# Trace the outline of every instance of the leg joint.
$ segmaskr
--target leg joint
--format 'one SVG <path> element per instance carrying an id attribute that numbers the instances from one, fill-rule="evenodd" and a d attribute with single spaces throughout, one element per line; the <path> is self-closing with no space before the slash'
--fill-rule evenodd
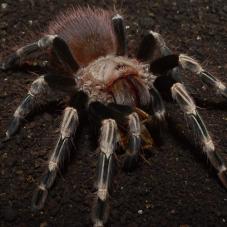
<path id="1" fill-rule="evenodd" d="M 39 48 L 44 49 L 50 47 L 52 45 L 53 41 L 57 36 L 58 35 L 46 35 L 38 41 L 37 44 Z"/>
<path id="2" fill-rule="evenodd" d="M 101 133 L 100 138 L 100 150 L 104 153 L 108 159 L 110 155 L 112 155 L 113 152 L 119 139 L 119 138 L 116 121 L 112 119 L 106 119 L 102 121 Z"/>
<path id="3" fill-rule="evenodd" d="M 189 95 L 186 90 L 183 84 L 179 83 L 175 83 L 171 88 L 172 96 L 174 100 L 176 100 L 183 112 L 189 115 L 191 114 L 196 115 L 196 108 L 195 104 L 193 100 Z"/>
<path id="4" fill-rule="evenodd" d="M 136 137 L 139 137 L 141 132 L 140 121 L 138 114 L 135 112 L 134 112 L 128 116 L 129 130 L 132 135 Z"/>
<path id="5" fill-rule="evenodd" d="M 78 126 L 79 122 L 79 120 L 77 110 L 72 107 L 67 107 L 64 112 L 64 115 L 61 127 L 61 135 L 63 139 L 71 137 L 75 132 Z"/>

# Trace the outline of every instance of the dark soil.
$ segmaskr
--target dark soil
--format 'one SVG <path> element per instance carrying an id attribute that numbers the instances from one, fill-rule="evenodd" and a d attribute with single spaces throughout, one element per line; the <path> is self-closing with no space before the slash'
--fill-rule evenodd
<path id="1" fill-rule="evenodd" d="M 114 188 L 111 198 L 111 209 L 109 221 L 109 226 L 177 226 L 181 227 L 196 226 L 227 226 L 227 192 L 220 183 L 215 172 L 198 150 L 188 142 L 192 138 L 188 131 L 183 117 L 172 104 L 167 104 L 169 112 L 170 124 L 169 130 L 164 134 L 164 144 L 152 150 L 148 159 L 149 165 L 142 160 L 138 169 L 129 175 L 119 169 L 114 180 Z M 89 139 L 82 137 L 78 153 L 73 156 L 67 171 L 64 175 L 60 175 L 50 193 L 44 209 L 36 214 L 31 209 L 31 200 L 33 191 L 45 168 L 48 155 L 53 149 L 58 133 L 58 127 L 61 118 L 60 114 L 44 113 L 26 124 L 16 137 L 0 149 L 0 219 L 1 227 L 10 226 L 24 227 L 37 226 L 91 226 L 90 212 L 93 199 L 93 184 L 97 154 L 89 146 Z M 112 9 L 116 6 L 125 16 L 130 50 L 136 49 L 142 33 L 149 29 L 161 32 L 171 49 L 179 53 L 186 53 L 195 57 L 212 73 L 227 83 L 227 4 L 225 0 L 185 0 L 171 1 L 165 0 L 155 1 L 143 0 L 131 1 L 127 0 L 123 1 L 91 0 L 87 1 L 77 0 L 77 5 L 84 5 L 99 6 Z M 68 7 L 76 1 L 72 0 L 42 0 L 38 1 L 28 0 L 1 0 L 0 18 L 0 46 L 2 55 L 29 40 L 39 38 L 33 35 L 44 29 L 50 19 L 60 11 Z M 194 75 L 189 75 L 187 84 L 191 84 L 193 97 L 198 101 L 199 110 L 209 129 L 219 152 L 227 152 L 227 107 L 223 99 L 213 94 L 212 91 L 204 90 Z M 23 72 L 1 72 L 0 77 L 0 133 L 2 138 L 15 109 L 37 75 L 33 73 Z M 178 132 L 184 132 L 184 137 L 179 137 Z"/>

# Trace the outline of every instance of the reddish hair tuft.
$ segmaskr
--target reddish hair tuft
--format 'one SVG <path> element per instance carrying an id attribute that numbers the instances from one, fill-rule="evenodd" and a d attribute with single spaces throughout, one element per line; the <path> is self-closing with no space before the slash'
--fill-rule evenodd
<path id="1" fill-rule="evenodd" d="M 82 66 L 86 66 L 92 61 L 99 57 L 104 56 L 110 54 L 115 54 L 117 49 L 116 39 L 113 28 L 111 18 L 112 12 L 102 9 L 82 8 L 72 8 L 66 11 L 59 16 L 49 24 L 48 34 L 55 35 L 55 34 L 64 39 L 68 45 L 75 60 Z"/>

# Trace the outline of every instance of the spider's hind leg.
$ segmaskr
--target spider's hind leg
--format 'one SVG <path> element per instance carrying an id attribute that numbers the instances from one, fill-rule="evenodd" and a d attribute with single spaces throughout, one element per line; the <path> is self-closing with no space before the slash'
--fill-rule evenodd
<path id="1" fill-rule="evenodd" d="M 172 86 L 171 90 L 173 98 L 178 104 L 181 109 L 189 120 L 193 126 L 195 130 L 195 132 L 202 146 L 204 152 L 207 156 L 209 160 L 212 165 L 218 172 L 219 179 L 220 179 L 223 185 L 227 188 L 227 167 L 225 164 L 224 160 L 216 151 L 213 142 L 205 125 L 202 119 L 196 109 L 196 106 L 194 102 L 187 92 L 184 86 L 180 83 L 176 83 Z"/>

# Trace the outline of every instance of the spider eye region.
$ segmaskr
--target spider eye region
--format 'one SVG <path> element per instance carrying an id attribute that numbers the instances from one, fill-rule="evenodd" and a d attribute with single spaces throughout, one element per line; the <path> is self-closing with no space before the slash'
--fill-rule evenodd
<path id="1" fill-rule="evenodd" d="M 133 76 L 137 76 L 140 74 L 140 70 L 141 70 L 138 64 L 135 64 L 135 62 L 125 57 L 107 56 L 108 57 L 101 58 L 97 60 L 90 65 L 88 66 L 88 70 L 93 79 L 94 79 L 106 85 L 107 87 L 113 84 L 116 80 L 126 78 L 124 77 Z"/>

